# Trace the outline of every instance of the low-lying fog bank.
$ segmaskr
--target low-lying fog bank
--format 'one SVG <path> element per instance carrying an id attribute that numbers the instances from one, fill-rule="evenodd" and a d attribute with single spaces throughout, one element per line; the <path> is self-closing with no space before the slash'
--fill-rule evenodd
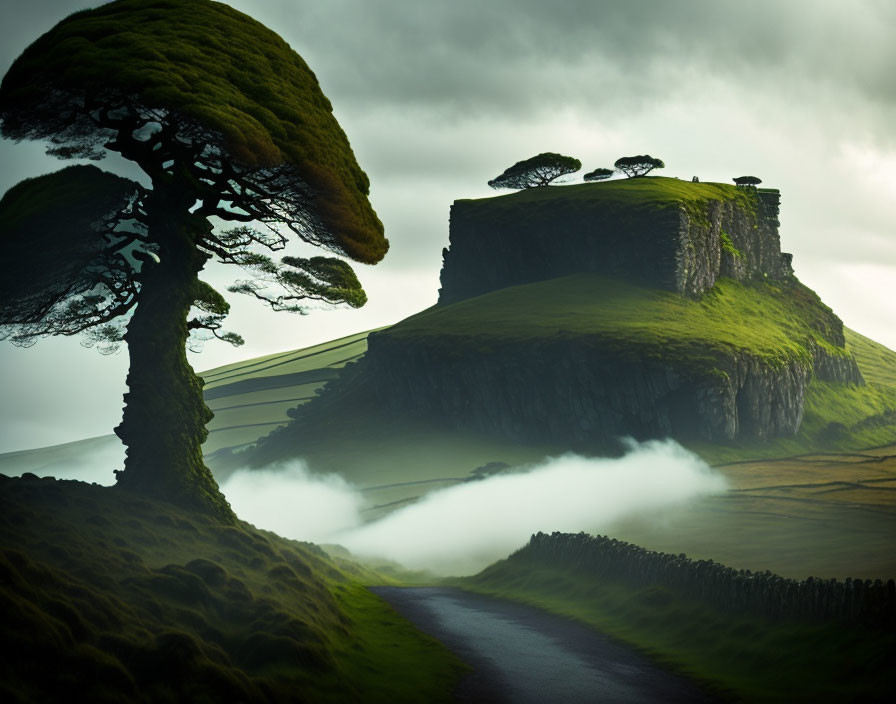
<path id="1" fill-rule="evenodd" d="M 394 560 L 411 569 L 426 569 L 439 574 L 472 574 L 522 546 L 535 531 L 590 532 L 602 531 L 615 521 L 635 515 L 643 515 L 726 489 L 724 479 L 711 471 L 703 461 L 673 441 L 630 442 L 627 454 L 619 458 L 587 458 L 572 454 L 553 458 L 515 473 L 499 475 L 438 490 L 374 522 L 364 524 L 360 515 L 366 504 L 360 491 L 335 475 L 312 475 L 300 460 L 262 470 L 238 470 L 221 487 L 236 512 L 244 520 L 287 537 L 315 542 L 341 544 L 359 556 Z"/>
<path id="2" fill-rule="evenodd" d="M 532 532 L 601 532 L 620 519 L 652 516 L 657 511 L 725 490 L 725 481 L 699 458 L 671 440 L 630 443 L 626 454 L 618 458 L 587 458 L 569 453 L 511 473 L 497 475 L 430 492 L 414 504 L 402 507 L 376 521 L 364 523 L 362 512 L 370 506 L 361 491 L 337 475 L 313 474 L 301 459 L 260 470 L 239 469 L 224 480 L 220 487 L 240 518 L 289 538 L 319 543 L 339 543 L 361 557 L 391 559 L 410 569 L 426 569 L 442 575 L 461 575 L 474 573 L 525 544 Z M 123 466 L 123 447 L 117 441 L 78 455 L 77 461 L 65 457 L 39 468 L 32 466 L 20 471 L 112 485 L 112 468 Z"/>

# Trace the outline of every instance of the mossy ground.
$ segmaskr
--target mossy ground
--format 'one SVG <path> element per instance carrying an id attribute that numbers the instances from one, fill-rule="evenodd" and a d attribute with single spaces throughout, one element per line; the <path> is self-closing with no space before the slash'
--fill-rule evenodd
<path id="1" fill-rule="evenodd" d="M 697 680 L 725 698 L 738 701 L 801 702 L 889 701 L 896 684 L 896 635 L 830 624 L 774 623 L 748 616 L 738 617 L 716 611 L 699 602 L 688 600 L 660 587 L 636 588 L 600 579 L 586 572 L 527 559 L 521 553 L 490 567 L 477 576 L 458 581 L 458 586 L 535 605 L 589 624 L 610 635 L 649 654 L 659 662 Z"/>
<path id="2" fill-rule="evenodd" d="M 637 286 L 617 279 L 587 274 L 579 274 L 532 284 L 511 287 L 446 306 L 436 306 L 404 320 L 381 334 L 408 341 L 426 340 L 461 353 L 487 350 L 491 345 L 509 343 L 525 344 L 541 340 L 576 339 L 592 345 L 599 354 L 658 360 L 702 372 L 737 354 L 748 354 L 775 368 L 794 360 L 811 363 L 810 344 L 819 345 L 835 355 L 846 355 L 846 350 L 836 344 L 836 318 L 812 291 L 795 281 L 743 283 L 722 278 L 711 291 L 698 301 L 665 291 Z"/>
<path id="3" fill-rule="evenodd" d="M 460 666 L 440 645 L 420 634 L 360 584 L 380 582 L 382 578 L 348 561 L 331 559 L 316 546 L 286 540 L 243 523 L 229 526 L 115 489 L 75 482 L 29 478 L 0 480 L 0 593 L 5 657 L 0 665 L 3 701 L 18 702 L 61 700 L 78 691 L 81 698 L 96 701 L 286 702 L 313 701 L 438 701 L 446 698 Z"/>

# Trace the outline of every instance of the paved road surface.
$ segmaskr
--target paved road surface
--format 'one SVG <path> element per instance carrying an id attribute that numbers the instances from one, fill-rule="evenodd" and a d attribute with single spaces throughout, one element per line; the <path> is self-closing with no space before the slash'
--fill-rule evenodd
<path id="1" fill-rule="evenodd" d="M 438 639 L 474 669 L 460 681 L 456 694 L 459 702 L 565 703 L 590 702 L 614 703 L 631 702 L 642 703 L 708 702 L 713 700 L 689 682 L 659 669 L 643 656 L 576 622 L 524 605 L 449 588 L 415 588 L 377 587 L 372 589 L 421 630 Z"/>

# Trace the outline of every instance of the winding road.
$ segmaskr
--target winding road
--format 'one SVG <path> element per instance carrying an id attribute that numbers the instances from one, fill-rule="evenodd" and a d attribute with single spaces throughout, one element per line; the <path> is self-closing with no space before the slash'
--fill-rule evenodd
<path id="1" fill-rule="evenodd" d="M 644 657 L 586 626 L 525 605 L 450 588 L 434 587 L 419 588 L 375 587 L 370 590 L 383 598 L 420 629 L 442 642 L 473 669 L 461 679 L 455 694 L 459 702 L 520 703 L 634 702 L 639 703 L 709 702 L 713 700 L 688 681 L 663 671 Z"/>

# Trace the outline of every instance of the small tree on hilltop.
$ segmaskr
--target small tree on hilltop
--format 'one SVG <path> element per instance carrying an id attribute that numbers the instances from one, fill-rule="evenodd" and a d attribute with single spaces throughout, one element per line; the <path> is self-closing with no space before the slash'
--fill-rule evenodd
<path id="1" fill-rule="evenodd" d="M 754 187 L 762 183 L 762 180 L 757 177 L 753 176 L 742 176 L 733 178 L 734 183 L 739 187 L 746 187 L 750 186 Z"/>
<path id="2" fill-rule="evenodd" d="M 285 257 L 279 263 L 257 250 L 282 250 L 292 233 L 301 240 L 364 263 L 377 263 L 388 249 L 382 226 L 367 199 L 369 184 L 312 71 L 278 34 L 225 4 L 206 0 L 119 0 L 68 16 L 27 48 L 9 69 L 0 86 L 0 132 L 5 138 L 49 141 L 48 152 L 60 158 L 101 159 L 110 150 L 137 164 L 152 185 L 148 189 L 90 167 L 75 167 L 19 184 L 4 197 L 0 211 L 0 236 L 7 249 L 0 264 L 0 333 L 23 345 L 42 335 L 87 333 L 104 346 L 126 341 L 130 357 L 123 420 L 115 431 L 128 448 L 124 471 L 117 473 L 118 486 L 199 509 L 232 521 L 233 515 L 203 459 L 201 449 L 212 414 L 202 399 L 202 383 L 187 363 L 185 346 L 192 331 L 239 343 L 239 337 L 219 331 L 228 307 L 222 296 L 197 276 L 211 257 L 247 269 L 253 277 L 231 289 L 257 297 L 279 310 L 301 311 L 302 300 L 342 301 L 358 306 L 366 299 L 350 267 L 340 259 Z M 210 218 L 238 224 L 233 230 L 215 232 Z M 268 227 L 263 233 L 251 228 L 253 221 Z"/>
<path id="3" fill-rule="evenodd" d="M 612 169 L 604 168 L 598 168 L 588 173 L 583 176 L 583 180 L 587 182 L 604 180 L 609 178 L 616 172 Z"/>
<path id="4" fill-rule="evenodd" d="M 661 168 L 665 168 L 664 162 L 658 158 L 654 158 L 648 155 L 636 155 L 638 156 L 623 157 L 617 160 L 614 165 L 619 170 L 623 172 L 629 178 L 644 176 L 654 169 Z"/>
<path id="5" fill-rule="evenodd" d="M 501 175 L 489 181 L 488 185 L 496 189 L 504 188 L 515 189 L 523 189 L 547 186 L 561 176 L 575 172 L 581 169 L 581 162 L 575 158 L 555 153 L 543 153 L 526 160 L 518 162 L 504 171 Z"/>

